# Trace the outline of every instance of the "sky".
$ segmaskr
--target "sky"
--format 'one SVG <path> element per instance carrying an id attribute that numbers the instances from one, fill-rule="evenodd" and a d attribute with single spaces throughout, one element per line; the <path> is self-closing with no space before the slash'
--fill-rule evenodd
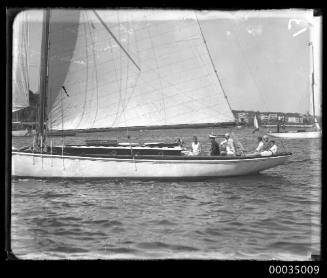
<path id="1" fill-rule="evenodd" d="M 224 14 L 217 20 L 217 14 L 209 14 L 205 16 L 212 19 L 203 20 L 201 24 L 205 32 L 216 67 L 227 95 L 234 109 L 285 112 L 294 112 L 307 113 L 310 107 L 312 62 L 311 57 L 311 49 L 308 43 L 313 32 L 309 27 L 309 22 L 313 20 L 312 14 L 300 11 L 284 13 L 278 12 L 254 13 Z M 316 110 L 320 113 L 321 93 L 321 86 L 315 86 Z M 315 83 L 320 84 L 320 75 L 316 64 L 315 73 L 316 77 Z M 314 42 L 315 54 L 318 53 L 318 42 Z M 315 63 L 320 61 L 317 57 Z"/>
<path id="2" fill-rule="evenodd" d="M 215 66 L 224 89 L 233 110 L 252 110 L 259 111 L 312 113 L 310 98 L 312 90 L 311 85 L 312 60 L 311 49 L 308 43 L 313 40 L 315 67 L 315 106 L 317 115 L 321 115 L 321 38 L 321 18 L 314 18 L 311 10 L 275 10 L 273 11 L 240 11 L 230 12 L 206 11 L 198 12 L 197 16 Z M 30 83 L 32 92 L 38 91 L 39 77 L 39 62 L 42 27 L 42 11 L 29 11 L 30 49 Z M 182 16 L 182 13 L 175 12 L 174 16 Z"/>

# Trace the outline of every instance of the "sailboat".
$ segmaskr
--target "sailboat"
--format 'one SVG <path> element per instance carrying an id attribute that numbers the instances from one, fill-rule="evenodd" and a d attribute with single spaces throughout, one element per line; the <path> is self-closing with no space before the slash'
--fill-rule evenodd
<path id="1" fill-rule="evenodd" d="M 287 131 L 279 132 L 279 126 L 276 127 L 278 128 L 277 132 L 272 132 L 266 133 L 270 136 L 278 138 L 289 139 L 312 139 L 321 138 L 322 134 L 322 131 L 320 126 L 317 120 L 315 110 L 315 94 L 314 87 L 315 89 L 314 62 L 314 56 L 313 43 L 311 42 L 310 41 L 309 46 L 311 46 L 312 60 L 312 66 L 311 91 L 312 107 L 314 122 L 314 130 L 311 131 L 305 130 Z"/>
<path id="2" fill-rule="evenodd" d="M 252 133 L 253 133 L 259 130 L 259 126 L 258 122 L 257 117 L 258 116 L 254 115 L 253 123 L 254 129 Z"/>
<path id="3" fill-rule="evenodd" d="M 151 142 L 147 144 L 129 143 L 120 143 L 114 140 L 89 140 L 83 145 L 65 145 L 53 146 L 52 141 L 48 143 L 46 135 L 49 130 L 87 130 L 107 128 L 181 127 L 231 124 L 235 123 L 234 116 L 225 96 L 221 93 L 221 84 L 196 15 L 192 12 L 183 12 L 183 17 L 178 20 L 170 18 L 174 12 L 164 13 L 165 20 L 158 20 L 159 11 L 130 11 L 44 10 L 40 80 L 40 107 L 38 136 L 34 137 L 33 145 L 12 151 L 12 175 L 20 177 L 101 178 L 199 178 L 246 175 L 256 173 L 283 164 L 292 153 L 285 152 L 268 157 L 256 156 L 187 156 L 183 154 L 183 149 L 175 143 Z M 110 22 L 105 22 L 103 18 L 111 18 Z"/>

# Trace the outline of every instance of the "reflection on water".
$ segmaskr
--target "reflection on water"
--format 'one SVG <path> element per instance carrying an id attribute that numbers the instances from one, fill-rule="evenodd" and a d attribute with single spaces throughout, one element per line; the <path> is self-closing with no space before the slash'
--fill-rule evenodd
<path id="1" fill-rule="evenodd" d="M 19 258 L 50 259 L 59 259 L 172 258 L 258 259 L 305 260 L 309 258 L 311 253 L 318 254 L 320 242 L 320 220 L 321 154 L 320 145 L 312 140 L 283 141 L 283 145 L 294 154 L 287 163 L 256 175 L 236 177 L 195 180 L 145 180 L 112 179 L 76 180 L 54 179 L 13 179 L 12 184 L 12 249 Z M 189 146 L 193 135 L 197 135 L 205 150 L 209 150 L 208 129 L 129 132 L 133 140 L 147 141 L 152 140 L 168 141 L 181 136 Z M 235 131 L 246 149 L 255 149 L 256 141 L 250 130 L 243 129 Z M 89 134 L 81 136 L 66 138 L 67 143 L 82 143 L 85 138 L 91 138 Z M 103 133 L 101 138 L 125 138 L 124 132 Z M 13 140 L 13 144 L 18 147 L 28 143 L 26 137 Z M 220 130 L 215 133 L 223 133 L 227 130 Z"/>

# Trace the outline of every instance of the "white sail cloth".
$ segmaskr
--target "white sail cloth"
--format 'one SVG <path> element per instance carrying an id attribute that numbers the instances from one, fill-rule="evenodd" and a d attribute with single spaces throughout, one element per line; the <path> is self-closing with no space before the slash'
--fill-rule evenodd
<path id="1" fill-rule="evenodd" d="M 118 44 L 92 11 L 62 10 L 52 10 L 50 19 L 48 102 L 48 124 L 50 129 L 83 129 L 140 126 L 152 126 L 234 122 L 234 118 L 220 87 L 202 38 L 196 18 L 192 12 L 183 12 L 168 20 L 159 17 L 171 13 L 167 11 L 143 11 L 141 17 L 139 13 L 121 11 L 99 11 L 98 14 L 122 46 Z M 126 50 L 130 57 L 121 48 Z"/>
<path id="2" fill-rule="evenodd" d="M 28 12 L 20 12 L 16 17 L 14 21 L 13 28 L 13 40 L 12 63 L 12 112 L 22 109 L 29 106 L 29 95 L 28 58 L 29 37 L 28 28 Z"/>

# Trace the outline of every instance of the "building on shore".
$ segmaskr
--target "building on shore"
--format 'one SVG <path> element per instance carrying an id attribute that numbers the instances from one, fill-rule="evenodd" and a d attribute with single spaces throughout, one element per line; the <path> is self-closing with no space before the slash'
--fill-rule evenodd
<path id="1" fill-rule="evenodd" d="M 308 113 L 304 114 L 298 113 L 293 113 L 271 112 L 247 111 L 241 110 L 233 110 L 234 116 L 239 124 L 242 125 L 253 126 L 253 121 L 255 114 L 257 118 L 260 125 L 264 126 L 266 125 L 268 126 L 280 124 L 291 125 L 312 125 L 314 122 L 313 116 Z M 319 123 L 319 118 L 318 121 Z"/>

